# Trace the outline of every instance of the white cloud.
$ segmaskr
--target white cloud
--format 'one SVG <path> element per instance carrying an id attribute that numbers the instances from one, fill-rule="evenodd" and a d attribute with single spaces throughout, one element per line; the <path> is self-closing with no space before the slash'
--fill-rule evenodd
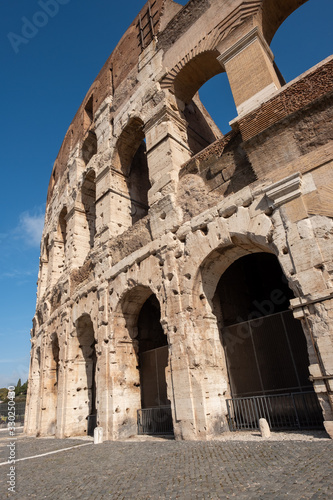
<path id="1" fill-rule="evenodd" d="M 29 212 L 23 212 L 20 216 L 20 221 L 18 226 L 16 232 L 20 237 L 23 237 L 26 243 L 31 246 L 39 246 L 40 244 L 44 223 L 44 214 L 39 212 L 39 213 L 31 215 Z"/>

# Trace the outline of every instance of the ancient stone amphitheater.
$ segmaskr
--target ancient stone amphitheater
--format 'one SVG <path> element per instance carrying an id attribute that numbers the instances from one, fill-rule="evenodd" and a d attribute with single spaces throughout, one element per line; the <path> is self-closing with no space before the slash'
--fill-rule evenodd
<path id="1" fill-rule="evenodd" d="M 42 239 L 36 313 L 33 322 L 31 360 L 25 432 L 30 435 L 67 437 L 91 434 L 96 426 L 103 429 L 105 439 L 122 439 L 139 433 L 174 434 L 176 439 L 208 439 L 233 429 L 255 428 L 259 417 L 265 417 L 272 428 L 315 428 L 323 425 L 332 436 L 333 221 L 332 68 L 331 56 L 286 85 L 277 68 L 269 45 L 280 24 L 306 0 L 190 0 L 184 7 L 171 0 L 150 0 L 135 18 L 93 83 L 67 132 L 53 168 L 48 191 L 45 225 Z M 226 71 L 237 110 L 230 132 L 223 136 L 200 101 L 198 91 L 207 80 Z"/>

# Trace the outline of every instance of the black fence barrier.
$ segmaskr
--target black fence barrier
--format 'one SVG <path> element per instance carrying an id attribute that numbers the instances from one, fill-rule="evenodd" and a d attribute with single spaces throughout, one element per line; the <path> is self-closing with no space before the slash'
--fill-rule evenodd
<path id="1" fill-rule="evenodd" d="M 21 403 L 17 403 L 9 408 L 8 403 L 0 403 L 0 428 L 4 428 L 7 427 L 8 421 L 8 416 L 13 417 L 11 413 L 15 413 L 14 420 L 16 426 L 20 426 L 24 424 L 24 419 L 26 403 L 22 401 Z"/>
<path id="2" fill-rule="evenodd" d="M 173 435 L 173 427 L 171 407 L 169 406 L 162 406 L 153 408 L 141 409 L 137 411 L 138 431 L 138 435 Z"/>
<path id="3" fill-rule="evenodd" d="M 287 393 L 276 395 L 268 395 L 227 399 L 227 404 L 229 428 L 231 431 L 242 430 L 252 430 L 259 429 L 259 419 L 262 418 L 266 419 L 271 429 L 277 430 L 290 429 L 319 429 L 323 428 L 323 417 L 316 393 L 310 392 Z"/>
<path id="4" fill-rule="evenodd" d="M 87 435 L 90 436 L 94 436 L 94 429 L 96 428 L 97 424 L 97 416 L 96 414 L 92 414 L 87 417 Z"/>

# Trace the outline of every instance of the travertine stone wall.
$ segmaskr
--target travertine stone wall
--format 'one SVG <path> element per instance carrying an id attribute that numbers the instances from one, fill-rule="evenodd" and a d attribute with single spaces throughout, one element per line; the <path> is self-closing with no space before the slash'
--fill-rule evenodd
<path id="1" fill-rule="evenodd" d="M 208 439 L 228 430 L 226 400 L 232 396 L 225 352 L 221 339 L 224 321 L 216 314 L 215 293 L 222 274 L 238 259 L 252 253 L 268 252 L 276 257 L 294 295 L 289 306 L 302 325 L 307 344 L 309 371 L 323 411 L 326 429 L 332 434 L 333 308 L 333 203 L 333 156 L 331 120 L 332 57 L 327 59 L 285 86 L 277 74 L 268 43 L 284 19 L 303 2 L 298 0 L 208 1 L 190 0 L 184 8 L 170 0 L 156 0 L 151 6 L 153 31 L 146 31 L 142 42 L 137 16 L 94 82 L 66 135 L 51 176 L 41 250 L 36 313 L 33 321 L 29 390 L 25 428 L 26 434 L 65 437 L 87 434 L 87 417 L 94 413 L 106 439 L 121 439 L 137 433 L 137 412 L 141 407 L 138 324 L 141 308 L 153 293 L 160 304 L 160 322 L 168 341 L 167 392 L 170 401 L 175 435 L 178 439 Z M 223 136 L 201 103 L 197 93 L 203 82 L 226 70 L 238 110 L 228 135 Z M 148 17 L 148 5 L 143 6 L 140 15 Z"/>

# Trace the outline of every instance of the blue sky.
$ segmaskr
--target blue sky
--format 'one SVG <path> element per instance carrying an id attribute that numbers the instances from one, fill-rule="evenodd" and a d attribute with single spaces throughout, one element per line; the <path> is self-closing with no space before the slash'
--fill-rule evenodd
<path id="1" fill-rule="evenodd" d="M 40 236 L 43 224 L 47 187 L 53 164 L 67 129 L 90 86 L 109 55 L 144 3 L 139 0 L 116 2 L 109 0 L 57 0 L 57 7 L 47 17 L 38 15 L 42 10 L 38 0 L 12 0 L 0 3 L 1 88 L 2 106 L 1 140 L 2 182 L 0 236 L 0 291 L 2 319 L 0 329 L 0 388 L 16 382 L 20 378 L 24 381 L 28 377 L 31 323 L 35 308 Z M 310 0 L 290 17 L 278 31 L 271 45 L 278 66 L 288 82 L 332 53 L 333 0 Z M 226 74 L 216 77 L 203 86 L 200 92 L 201 99 L 223 132 L 229 131 L 228 122 L 236 116 Z M 34 21 L 33 27 L 28 23 Z"/>

